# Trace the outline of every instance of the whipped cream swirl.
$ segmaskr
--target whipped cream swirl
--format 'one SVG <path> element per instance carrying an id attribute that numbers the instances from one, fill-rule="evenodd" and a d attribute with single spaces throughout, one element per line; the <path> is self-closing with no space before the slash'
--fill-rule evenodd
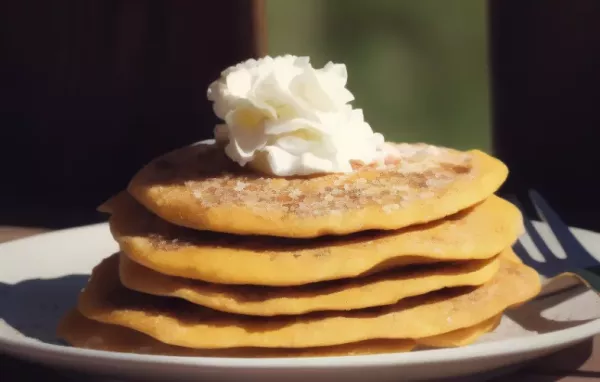
<path id="1" fill-rule="evenodd" d="M 365 120 L 361 109 L 355 109 L 349 104 L 355 98 L 346 87 L 347 73 L 345 65 L 330 62 L 320 69 L 313 68 L 308 57 L 298 57 L 288 55 L 274 58 L 268 56 L 259 60 L 251 59 L 222 71 L 220 78 L 211 84 L 208 90 L 208 99 L 213 102 L 213 109 L 217 116 L 225 122 L 215 127 L 215 139 L 227 142 L 225 149 L 227 155 L 242 166 L 249 165 L 262 172 L 277 176 L 287 176 L 352 171 L 352 161 L 367 164 L 383 160 L 383 135 L 374 132 Z"/>

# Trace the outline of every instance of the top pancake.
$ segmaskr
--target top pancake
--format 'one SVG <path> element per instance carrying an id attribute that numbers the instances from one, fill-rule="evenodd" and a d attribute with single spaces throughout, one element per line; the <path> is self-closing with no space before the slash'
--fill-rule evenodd
<path id="1" fill-rule="evenodd" d="M 173 151 L 152 161 L 135 175 L 127 189 L 145 207 L 169 222 L 194 229 L 248 235 L 262 235 L 301 238 L 317 237 L 328 234 L 341 235 L 371 229 L 397 229 L 420 223 L 433 221 L 455 213 L 480 202 L 495 192 L 506 178 L 508 171 L 503 163 L 477 150 L 464 152 L 422 144 L 395 144 L 398 154 L 394 161 L 379 168 L 363 166 L 348 174 L 331 174 L 307 177 L 269 177 L 240 166 L 226 157 L 222 146 L 212 143 L 202 143 Z"/>

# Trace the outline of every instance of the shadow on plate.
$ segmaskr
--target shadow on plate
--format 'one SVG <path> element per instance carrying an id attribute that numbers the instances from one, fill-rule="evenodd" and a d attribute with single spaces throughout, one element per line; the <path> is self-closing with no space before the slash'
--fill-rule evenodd
<path id="1" fill-rule="evenodd" d="M 517 308 L 506 311 L 505 315 L 513 321 L 520 325 L 523 329 L 540 333 L 546 333 L 565 329 L 581 325 L 588 322 L 592 321 L 597 318 L 583 319 L 579 319 L 557 320 L 546 318 L 544 312 L 558 305 L 567 301 L 571 301 L 589 291 L 586 287 L 580 286 L 535 300 L 529 302 Z M 574 305 L 573 309 L 577 308 Z"/>
<path id="2" fill-rule="evenodd" d="M 0 283 L 0 320 L 4 320 L 8 326 L 24 335 L 47 343 L 60 344 L 61 342 L 57 339 L 56 332 L 57 324 L 64 313 L 75 305 L 79 291 L 83 288 L 89 279 L 89 275 L 70 275 L 63 277 L 48 279 L 32 279 L 13 284 Z"/>

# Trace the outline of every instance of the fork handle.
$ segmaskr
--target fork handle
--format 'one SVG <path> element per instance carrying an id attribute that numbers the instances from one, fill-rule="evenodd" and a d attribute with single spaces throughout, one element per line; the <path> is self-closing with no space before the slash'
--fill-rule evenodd
<path id="1" fill-rule="evenodd" d="M 546 295 L 558 290 L 573 286 L 573 283 L 568 282 L 566 278 L 574 278 L 589 288 L 600 294 L 600 267 L 596 267 L 573 269 L 567 272 L 562 273 L 548 280 L 547 284 L 544 287 L 541 295 Z"/>
<path id="2" fill-rule="evenodd" d="M 592 289 L 596 292 L 600 293 L 600 267 L 596 266 L 597 267 L 584 268 L 573 270 L 572 273 L 584 283 L 588 288 Z"/>
<path id="3" fill-rule="evenodd" d="M 563 274 L 559 276 L 551 278 L 547 278 L 542 276 L 542 288 L 540 292 L 536 298 L 542 298 L 569 290 L 575 288 L 579 287 L 581 288 L 586 287 L 582 280 L 576 275 L 570 273 L 568 274 Z"/>

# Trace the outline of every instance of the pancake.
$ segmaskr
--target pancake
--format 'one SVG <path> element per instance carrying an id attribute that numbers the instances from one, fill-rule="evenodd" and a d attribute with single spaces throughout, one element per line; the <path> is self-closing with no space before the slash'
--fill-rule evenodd
<path id="1" fill-rule="evenodd" d="M 341 345 L 310 348 L 286 349 L 262 348 L 199 349 L 195 349 L 170 345 L 161 342 L 142 333 L 124 327 L 97 322 L 86 318 L 74 309 L 61 320 L 58 330 L 59 337 L 76 347 L 119 352 L 161 355 L 206 357 L 297 357 L 365 355 L 369 354 L 406 352 L 412 350 L 416 344 L 411 340 L 396 340 L 376 339 Z"/>
<path id="2" fill-rule="evenodd" d="M 473 326 L 453 331 L 436 336 L 421 338 L 416 340 L 418 344 L 436 348 L 457 347 L 462 347 L 472 344 L 478 340 L 482 335 L 495 330 L 501 321 L 502 315 L 500 314 Z"/>
<path id="3" fill-rule="evenodd" d="M 123 252 L 136 262 L 163 274 L 224 284 L 241 284 L 282 286 L 297 285 L 351 277 L 406 265 L 446 261 L 485 259 L 491 258 L 512 244 L 522 232 L 522 218 L 518 209 L 509 202 L 494 196 L 473 207 L 439 221 L 392 231 L 372 231 L 357 233 L 344 237 L 330 236 L 310 240 L 277 238 L 260 236 L 241 236 L 192 230 L 173 225 L 150 213 L 124 192 L 109 200 L 100 209 L 111 214 L 110 221 L 111 231 Z"/>
<path id="4" fill-rule="evenodd" d="M 394 305 L 344 312 L 319 312 L 298 316 L 279 316 L 266 319 L 262 317 L 244 316 L 216 311 L 178 299 L 153 296 L 129 290 L 120 284 L 118 272 L 119 258 L 114 256 L 105 260 L 95 268 L 88 284 L 79 296 L 78 309 L 87 318 L 104 323 L 122 326 L 139 331 L 167 344 L 193 348 L 223 348 L 242 347 L 297 348 L 337 345 L 373 339 L 416 339 L 438 335 L 473 326 L 500 314 L 506 309 L 534 297 L 540 291 L 540 279 L 534 270 L 518 262 L 502 259 L 500 269 L 493 279 L 479 287 L 450 288 L 424 295 L 405 299 Z"/>
<path id="5" fill-rule="evenodd" d="M 413 349 L 416 344 L 413 340 L 400 340 L 378 339 L 340 345 L 323 347 L 290 349 L 258 348 L 196 349 L 168 345 L 142 333 L 124 327 L 102 323 L 88 319 L 82 315 L 75 309 L 66 314 L 61 321 L 58 328 L 58 336 L 75 347 L 118 352 L 162 355 L 208 357 L 299 357 L 322 356 L 342 356 L 405 352 Z M 431 347 L 445 347 L 464 346 L 472 343 L 483 334 L 493 330 L 500 319 L 500 315 L 475 326 L 440 335 L 419 340 L 420 344 L 432 343 Z"/>
<path id="6" fill-rule="evenodd" d="M 216 310 L 247 315 L 265 316 L 282 315 L 297 315 L 315 311 L 350 310 L 393 304 L 405 298 L 424 294 L 444 288 L 460 286 L 477 286 L 491 280 L 498 270 L 500 261 L 497 257 L 491 259 L 439 265 L 421 266 L 385 272 L 361 278 L 348 279 L 291 287 L 272 287 L 245 285 L 230 285 L 216 284 L 164 275 L 137 264 L 125 255 L 120 255 L 119 273 L 121 282 L 126 288 L 153 295 L 182 298 L 190 302 Z"/>
<path id="7" fill-rule="evenodd" d="M 169 222 L 195 229 L 246 235 L 261 235 L 300 238 L 311 238 L 329 234 L 340 235 L 372 229 L 394 230 L 443 218 L 483 201 L 497 190 L 507 177 L 508 170 L 502 162 L 478 150 L 464 152 L 422 144 L 392 144 L 399 153 L 395 161 L 382 167 L 363 166 L 350 173 L 338 173 L 305 177 L 269 177 L 240 166 L 226 157 L 222 146 L 212 143 L 202 143 L 170 152 L 152 161 L 138 172 L 129 183 L 128 190 L 142 205 Z"/>

